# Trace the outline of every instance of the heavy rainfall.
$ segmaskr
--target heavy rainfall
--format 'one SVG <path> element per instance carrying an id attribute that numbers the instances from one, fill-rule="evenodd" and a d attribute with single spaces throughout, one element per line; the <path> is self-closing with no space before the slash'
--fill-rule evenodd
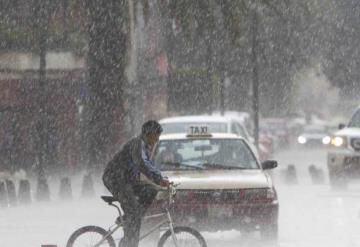
<path id="1" fill-rule="evenodd" d="M 0 247 L 124 246 L 121 218 L 115 208 L 109 206 L 111 193 L 105 187 L 102 179 L 105 167 L 131 138 L 140 135 L 143 123 L 149 120 L 159 121 L 163 130 L 159 140 L 152 150 L 151 163 L 175 184 L 167 198 L 165 189 L 159 192 L 146 214 L 150 215 L 168 208 L 175 226 L 182 226 L 203 241 L 201 246 L 242 246 L 319 247 L 360 246 L 360 2 L 356 0 L 236 0 L 0 0 Z M 165 224 L 140 241 L 140 247 L 161 246 L 166 234 L 169 240 L 163 246 L 198 246 Z M 118 225 L 119 229 L 99 245 L 71 245 L 77 229 L 86 226 L 96 226 L 98 244 L 105 233 Z M 144 220 L 141 232 L 147 232 L 155 223 Z M 141 181 L 150 182 L 146 176 Z"/>

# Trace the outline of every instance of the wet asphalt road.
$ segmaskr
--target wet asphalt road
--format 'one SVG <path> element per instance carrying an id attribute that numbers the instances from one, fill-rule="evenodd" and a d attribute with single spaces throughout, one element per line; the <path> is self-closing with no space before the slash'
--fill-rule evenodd
<path id="1" fill-rule="evenodd" d="M 347 191 L 332 191 L 328 183 L 326 165 L 326 151 L 313 149 L 303 150 L 292 149 L 279 152 L 275 157 L 279 162 L 279 167 L 272 171 L 278 194 L 280 205 L 279 228 L 279 240 L 277 247 L 353 247 L 360 246 L 360 182 L 351 182 Z M 42 244 L 56 244 L 60 247 L 64 246 L 68 238 L 73 231 L 81 226 L 92 224 L 107 227 L 113 223 L 116 216 L 116 211 L 97 198 L 87 200 L 74 200 L 70 202 L 61 202 L 55 199 L 47 203 L 34 202 L 28 206 L 20 206 L 0 210 L 0 246 L 9 247 L 38 247 Z M 203 232 L 209 247 L 260 246 L 264 247 L 268 246 L 260 241 L 257 233 L 249 234 L 245 236 L 235 231 L 210 233 Z M 313 184 L 309 176 L 308 167 L 311 163 L 324 170 L 325 180 L 323 184 Z M 284 170 L 289 164 L 293 164 L 296 170 L 298 183 L 287 184 L 283 176 Z M 73 184 L 74 195 L 79 195 L 81 186 L 80 178 L 77 183 Z M 50 189 L 55 192 L 53 197 L 57 197 L 58 183 L 54 182 Z M 141 247 L 150 246 L 148 241 L 143 241 Z M 96 192 L 103 195 L 103 190 L 98 187 Z"/>
<path id="2" fill-rule="evenodd" d="M 275 246 L 286 247 L 317 247 L 321 246 L 328 247 L 349 247 L 360 246 L 360 185 L 359 181 L 352 181 L 346 191 L 335 191 L 331 189 L 329 185 L 326 164 L 326 150 L 322 149 L 292 149 L 290 150 L 284 150 L 276 154 L 275 158 L 279 163 L 279 167 L 272 171 L 274 182 L 278 192 L 280 206 L 279 225 L 279 242 Z M 259 236 L 255 233 L 249 236 L 243 236 L 238 232 L 228 232 L 223 234 L 219 233 L 211 234 L 207 237 L 210 247 L 221 246 L 225 246 L 229 247 L 236 246 L 274 246 L 263 243 L 259 240 Z M 324 181 L 319 184 L 314 184 L 308 169 L 310 165 L 314 165 L 324 172 Z M 296 172 L 297 182 L 289 183 L 285 176 L 288 165 L 294 165 Z"/>

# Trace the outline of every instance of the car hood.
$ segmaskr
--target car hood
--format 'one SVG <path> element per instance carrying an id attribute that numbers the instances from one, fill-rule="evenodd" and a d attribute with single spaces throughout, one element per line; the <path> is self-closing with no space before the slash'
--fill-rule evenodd
<path id="1" fill-rule="evenodd" d="M 309 139 L 321 139 L 327 135 L 322 133 L 317 134 L 313 133 L 312 134 L 308 133 L 304 133 L 304 134 L 299 135 Z"/>
<path id="2" fill-rule="evenodd" d="M 232 189 L 255 188 L 267 188 L 272 187 L 272 182 L 268 174 L 266 174 L 263 170 L 257 169 L 255 170 L 217 170 L 195 171 L 171 171 L 163 172 L 163 174 L 176 184 L 179 183 L 178 189 Z"/>
<path id="3" fill-rule="evenodd" d="M 346 128 L 342 129 L 336 132 L 335 135 L 344 136 L 349 136 L 360 137 L 360 128 Z"/>

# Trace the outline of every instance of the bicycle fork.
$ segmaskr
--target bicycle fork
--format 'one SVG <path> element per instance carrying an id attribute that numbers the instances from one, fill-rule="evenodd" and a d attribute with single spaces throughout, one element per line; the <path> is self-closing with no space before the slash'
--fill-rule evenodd
<path id="1" fill-rule="evenodd" d="M 166 209 L 168 219 L 169 221 L 169 226 L 171 233 L 173 241 L 174 241 L 175 247 L 179 247 L 178 241 L 176 236 L 175 233 L 172 219 L 169 211 L 167 210 Z"/>

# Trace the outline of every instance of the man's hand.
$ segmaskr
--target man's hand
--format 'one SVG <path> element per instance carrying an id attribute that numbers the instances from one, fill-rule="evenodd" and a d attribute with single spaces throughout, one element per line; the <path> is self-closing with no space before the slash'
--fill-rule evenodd
<path id="1" fill-rule="evenodd" d="M 165 178 L 160 182 L 160 186 L 165 187 L 169 187 L 170 183 L 170 181 L 166 178 Z"/>

